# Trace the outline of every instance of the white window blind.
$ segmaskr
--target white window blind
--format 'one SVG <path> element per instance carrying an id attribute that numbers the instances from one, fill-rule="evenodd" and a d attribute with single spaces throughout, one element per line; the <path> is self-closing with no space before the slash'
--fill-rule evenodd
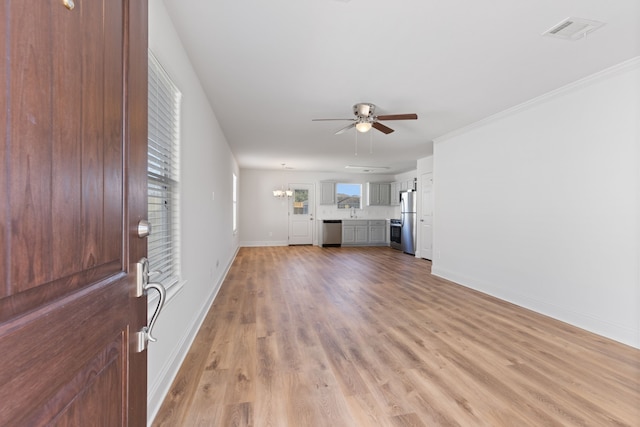
<path id="1" fill-rule="evenodd" d="M 148 255 L 150 271 L 161 271 L 151 279 L 155 282 L 160 282 L 167 288 L 177 283 L 180 277 L 179 242 L 179 151 L 180 129 L 180 108 L 181 94 L 154 56 L 149 51 L 148 95 L 148 214 L 151 225 L 151 233 L 148 238 Z"/>
<path id="2" fill-rule="evenodd" d="M 235 233 L 237 230 L 237 177 L 234 172 L 232 175 L 232 210 L 233 208 L 232 215 L 232 227 L 233 227 L 232 231 Z"/>

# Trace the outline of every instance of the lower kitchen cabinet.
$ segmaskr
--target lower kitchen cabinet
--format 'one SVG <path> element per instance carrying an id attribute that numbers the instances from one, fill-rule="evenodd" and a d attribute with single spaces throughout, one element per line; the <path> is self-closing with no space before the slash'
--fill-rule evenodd
<path id="1" fill-rule="evenodd" d="M 345 246 L 357 246 L 355 245 L 365 246 L 369 245 L 376 246 L 386 245 L 386 220 L 343 220 L 342 227 L 342 245 Z"/>
<path id="2" fill-rule="evenodd" d="M 355 244 L 355 227 L 353 226 L 345 226 L 343 223 L 342 230 L 342 246 Z"/>
<path id="3" fill-rule="evenodd" d="M 386 221 L 382 220 L 376 220 L 374 221 L 369 221 L 368 240 L 369 244 L 386 244 L 386 229 L 387 231 Z"/>
<path id="4" fill-rule="evenodd" d="M 368 220 L 343 220 L 342 233 L 342 245 L 360 245 L 368 243 Z"/>

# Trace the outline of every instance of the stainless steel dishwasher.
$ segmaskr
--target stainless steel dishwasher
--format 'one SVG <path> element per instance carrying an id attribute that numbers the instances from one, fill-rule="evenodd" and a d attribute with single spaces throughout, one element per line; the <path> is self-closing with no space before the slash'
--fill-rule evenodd
<path id="1" fill-rule="evenodd" d="M 340 247 L 342 242 L 342 220 L 323 220 L 322 247 Z"/>

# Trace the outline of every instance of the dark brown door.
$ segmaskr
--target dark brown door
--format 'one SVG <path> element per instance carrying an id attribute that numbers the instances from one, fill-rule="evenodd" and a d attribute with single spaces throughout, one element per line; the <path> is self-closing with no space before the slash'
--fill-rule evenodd
<path id="1" fill-rule="evenodd" d="M 2 32 L 0 78 L 3 83 L 0 105 L 4 115 L 0 153 L 0 368 L 0 426 L 72 425 L 93 426 L 146 425 L 146 352 L 136 353 L 131 342 L 146 320 L 146 301 L 133 296 L 134 263 L 146 254 L 146 241 L 136 236 L 136 224 L 146 216 L 147 0 L 5 0 L 0 10 Z"/>

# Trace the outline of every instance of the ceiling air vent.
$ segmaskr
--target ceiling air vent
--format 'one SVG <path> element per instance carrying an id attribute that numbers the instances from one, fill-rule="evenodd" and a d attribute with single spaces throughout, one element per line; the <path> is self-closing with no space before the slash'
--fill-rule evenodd
<path id="1" fill-rule="evenodd" d="M 584 37 L 588 34 L 605 25 L 603 22 L 574 17 L 569 17 L 564 20 L 543 33 L 542 35 L 557 38 L 574 41 Z"/>
<path id="2" fill-rule="evenodd" d="M 389 169 L 389 167 L 383 166 L 368 166 L 352 165 L 348 165 L 344 167 L 347 169 L 357 169 L 362 171 L 363 172 L 367 173 L 371 172 L 375 172 L 379 170 L 385 170 Z"/>

